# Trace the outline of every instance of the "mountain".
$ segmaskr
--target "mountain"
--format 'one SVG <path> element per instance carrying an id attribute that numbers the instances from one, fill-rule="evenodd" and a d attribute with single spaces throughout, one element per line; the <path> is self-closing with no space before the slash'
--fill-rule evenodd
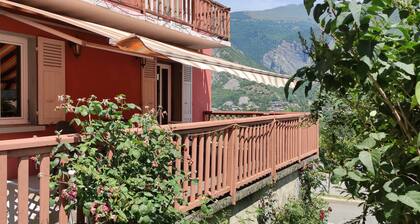
<path id="1" fill-rule="evenodd" d="M 299 31 L 304 38 L 309 38 L 310 30 L 315 24 L 311 18 L 307 14 L 303 5 L 289 5 L 267 10 L 259 11 L 254 11 L 236 12 L 231 14 L 231 39 L 232 45 L 242 51 L 256 62 L 264 65 L 264 66 L 277 72 L 290 75 L 294 73 L 299 68 L 308 63 L 308 58 L 304 55 L 300 46 Z M 284 57 L 275 57 L 280 54 Z"/>
<path id="2" fill-rule="evenodd" d="M 213 54 L 218 57 L 237 63 L 257 68 L 284 74 L 291 75 L 298 69 L 310 63 L 308 56 L 303 51 L 299 38 L 299 31 L 304 38 L 308 38 L 311 29 L 315 24 L 307 14 L 303 5 L 289 5 L 268 10 L 258 11 L 235 12 L 231 14 L 231 40 L 233 47 L 231 48 L 216 49 Z M 258 110 L 262 111 L 273 110 L 277 111 L 282 110 L 308 110 L 309 100 L 305 98 L 303 93 L 299 92 L 288 100 L 285 97 L 283 88 L 276 88 L 241 79 L 230 75 L 226 73 L 214 73 L 212 87 L 213 91 L 213 109 L 232 110 Z"/>

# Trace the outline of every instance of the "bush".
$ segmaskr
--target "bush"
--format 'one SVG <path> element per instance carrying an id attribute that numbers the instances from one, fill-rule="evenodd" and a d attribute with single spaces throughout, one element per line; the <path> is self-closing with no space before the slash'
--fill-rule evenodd
<path id="1" fill-rule="evenodd" d="M 80 143 L 76 145 L 61 143 L 54 149 L 51 163 L 52 169 L 52 177 L 51 186 L 56 195 L 52 197 L 60 196 L 66 202 L 66 209 L 83 208 L 84 215 L 93 223 L 173 223 L 182 217 L 173 206 L 181 194 L 178 182 L 184 177 L 175 170 L 174 161 L 181 156 L 179 149 L 174 143 L 174 134 L 159 127 L 154 113 L 139 114 L 140 108 L 134 104 L 126 103 L 125 96 L 120 95 L 111 100 L 104 99 L 100 101 L 94 96 L 84 99 L 78 99 L 76 103 L 68 96 L 63 96 L 61 108 L 73 116 L 72 123 L 79 129 L 83 137 Z"/>
<path id="2" fill-rule="evenodd" d="M 313 190 L 322 187 L 322 181 L 323 175 L 318 171 L 315 163 L 311 163 L 299 172 L 299 179 L 301 187 L 299 198 L 290 198 L 282 208 L 277 207 L 277 201 L 275 200 L 271 191 L 260 201 L 258 211 L 257 221 L 261 224 L 271 223 L 276 224 L 292 224 L 296 223 L 303 224 L 315 224 L 328 223 L 328 216 L 331 211 L 331 208 L 327 207 L 327 202 L 320 198 L 316 195 L 314 196 Z"/>
<path id="3" fill-rule="evenodd" d="M 327 223 L 328 213 L 332 210 L 324 208 L 328 205 L 324 200 L 318 198 L 314 198 L 312 203 L 307 203 L 301 199 L 292 199 L 287 202 L 284 206 L 276 215 L 274 223 L 283 224 L 292 224 L 296 223 L 307 224 L 314 224 Z"/>

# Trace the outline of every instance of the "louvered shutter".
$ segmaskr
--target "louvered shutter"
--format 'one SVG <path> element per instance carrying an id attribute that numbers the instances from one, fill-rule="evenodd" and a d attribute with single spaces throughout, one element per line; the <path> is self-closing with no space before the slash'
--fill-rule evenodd
<path id="1" fill-rule="evenodd" d="M 182 98 L 182 121 L 185 122 L 192 122 L 192 67 L 188 65 L 183 65 L 183 69 L 182 75 L 183 73 Z"/>
<path id="2" fill-rule="evenodd" d="M 156 76 L 157 76 L 156 69 L 156 59 L 146 59 L 146 63 L 144 67 L 143 66 L 142 85 L 142 102 L 143 108 L 148 105 L 149 109 L 156 108 L 156 87 L 157 83 Z"/>
<path id="3" fill-rule="evenodd" d="M 65 42 L 57 40 L 40 37 L 38 37 L 38 124 L 52 124 L 60 121 L 65 120 L 65 114 L 63 110 L 57 111 L 54 109 L 59 105 L 58 96 L 65 94 Z"/>

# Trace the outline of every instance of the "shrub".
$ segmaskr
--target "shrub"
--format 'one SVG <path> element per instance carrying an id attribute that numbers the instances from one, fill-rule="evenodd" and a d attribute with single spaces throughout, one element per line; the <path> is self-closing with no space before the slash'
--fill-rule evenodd
<path id="1" fill-rule="evenodd" d="M 299 179 L 301 187 L 299 198 L 290 198 L 282 208 L 278 207 L 277 204 L 278 204 L 271 191 L 260 201 L 258 211 L 257 221 L 261 224 L 271 223 L 276 224 L 292 224 L 296 223 L 309 224 L 315 224 L 328 223 L 328 216 L 331 211 L 331 208 L 327 207 L 327 202 L 315 195 L 314 196 L 313 190 L 322 187 L 322 181 L 323 175 L 318 171 L 315 163 L 310 163 L 299 172 Z"/>
<path id="2" fill-rule="evenodd" d="M 133 104 L 126 102 L 125 96 L 120 95 L 111 100 L 99 100 L 94 96 L 84 99 L 78 99 L 76 103 L 68 96 L 63 96 L 61 108 L 73 116 L 72 123 L 79 129 L 82 136 L 81 143 L 74 145 L 61 143 L 53 150 L 52 163 L 52 176 L 51 187 L 56 194 L 66 201 L 66 209 L 83 208 L 83 213 L 91 222 L 98 223 L 173 223 L 182 217 L 173 206 L 181 194 L 178 182 L 184 177 L 178 173 L 172 163 L 181 156 L 179 149 L 174 143 L 174 134 L 159 127 L 154 113 L 139 114 L 140 108 Z"/>

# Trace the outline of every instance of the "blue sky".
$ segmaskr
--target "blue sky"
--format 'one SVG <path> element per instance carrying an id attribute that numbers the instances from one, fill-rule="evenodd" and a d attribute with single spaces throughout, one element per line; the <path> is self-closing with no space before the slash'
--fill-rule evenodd
<path id="1" fill-rule="evenodd" d="M 219 2 L 229 7 L 231 7 L 232 11 L 237 11 L 256 10 L 261 10 L 274 8 L 280 6 L 291 4 L 302 4 L 304 0 L 216 0 Z"/>

